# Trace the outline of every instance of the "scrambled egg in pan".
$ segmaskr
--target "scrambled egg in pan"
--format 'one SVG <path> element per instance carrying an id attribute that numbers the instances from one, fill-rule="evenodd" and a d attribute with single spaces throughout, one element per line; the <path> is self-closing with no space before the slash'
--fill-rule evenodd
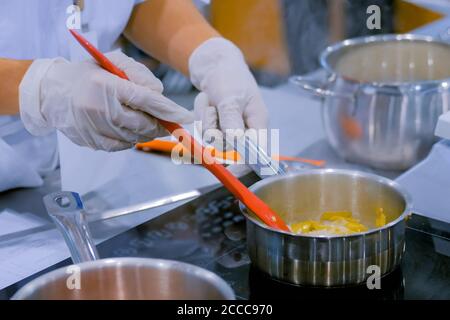
<path id="1" fill-rule="evenodd" d="M 291 231 L 298 234 L 319 235 L 347 235 L 366 231 L 369 229 L 357 219 L 353 217 L 351 212 L 341 211 L 343 212 L 325 212 L 320 216 L 320 221 L 308 220 L 296 223 L 290 225 Z M 379 208 L 376 214 L 375 225 L 377 228 L 386 225 L 386 217 L 383 208 Z"/>

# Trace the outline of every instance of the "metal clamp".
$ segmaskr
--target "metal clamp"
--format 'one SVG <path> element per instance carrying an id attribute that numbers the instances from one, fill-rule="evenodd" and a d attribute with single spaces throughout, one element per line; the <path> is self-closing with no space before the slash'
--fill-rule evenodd
<path id="1" fill-rule="evenodd" d="M 271 158 L 271 156 L 267 154 L 263 148 L 262 148 L 256 143 L 248 136 L 244 134 L 244 135 L 236 137 L 231 137 L 231 135 L 227 135 L 227 143 L 234 147 L 239 154 L 245 159 L 247 156 L 249 160 L 244 163 L 249 166 L 261 179 L 267 178 L 268 176 L 279 175 L 285 174 L 286 172 L 284 164 Z"/>

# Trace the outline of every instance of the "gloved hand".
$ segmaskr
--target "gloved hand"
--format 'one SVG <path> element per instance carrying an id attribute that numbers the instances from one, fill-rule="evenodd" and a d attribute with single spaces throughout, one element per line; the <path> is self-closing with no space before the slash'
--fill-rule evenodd
<path id="1" fill-rule="evenodd" d="M 160 125 L 154 117 L 169 121 L 185 124 L 193 121 L 193 114 L 162 95 L 163 87 L 160 81 L 144 66 L 120 52 L 107 53 L 107 57 L 127 74 L 131 81 L 124 80 L 104 70 L 92 60 L 76 63 L 71 63 L 61 58 L 51 59 L 42 59 L 34 61 L 22 80 L 19 90 L 21 118 L 27 130 L 34 135 L 45 135 L 54 128 L 62 132 L 76 144 L 106 151 L 115 151 L 130 148 L 134 143 L 148 140 L 167 135 L 167 131 Z"/>
<path id="2" fill-rule="evenodd" d="M 206 41 L 194 50 L 189 60 L 189 70 L 192 83 L 204 94 L 197 97 L 195 104 L 196 120 L 201 120 L 203 131 L 218 128 L 224 132 L 228 129 L 266 129 L 268 120 L 267 110 L 258 88 L 257 84 L 248 67 L 240 50 L 229 41 L 222 38 L 213 38 Z"/>

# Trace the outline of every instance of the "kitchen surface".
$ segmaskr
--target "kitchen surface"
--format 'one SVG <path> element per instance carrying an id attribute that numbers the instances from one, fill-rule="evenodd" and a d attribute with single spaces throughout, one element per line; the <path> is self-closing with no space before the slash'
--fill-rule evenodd
<path id="1" fill-rule="evenodd" d="M 166 259 L 174 259 L 203 267 L 218 274 L 230 284 L 236 294 L 236 299 L 316 299 L 371 299 L 384 300 L 423 299 L 448 299 L 450 295 L 449 263 L 450 245 L 450 231 L 448 224 L 418 215 L 414 215 L 409 222 L 406 234 L 407 250 L 401 267 L 381 279 L 381 290 L 369 290 L 365 284 L 346 288 L 317 288 L 300 287 L 274 280 L 251 266 L 246 247 L 245 222 L 233 197 L 223 187 L 209 192 L 197 199 L 172 210 L 161 216 L 118 235 L 102 243 L 98 248 L 101 257 L 148 257 Z M 10 298 L 23 284 L 44 273 L 72 264 L 69 258 L 18 283 L 3 289 L 0 293 L 4 298 Z M 243 179 L 248 185 L 259 179 L 251 173 Z"/>
<path id="2" fill-rule="evenodd" d="M 383 12 L 382 29 L 369 30 L 357 26 L 366 23 L 361 14 L 369 4 L 356 4 L 352 1 L 316 1 L 297 5 L 292 1 L 250 1 L 238 9 L 229 3 L 214 1 L 196 1 L 197 7 L 216 29 L 239 46 L 258 82 L 262 98 L 268 110 L 269 128 L 278 130 L 269 138 L 269 163 L 258 164 L 266 169 L 277 163 L 276 176 L 266 177 L 254 167 L 235 163 L 236 152 L 229 151 L 215 155 L 243 185 L 239 186 L 220 170 L 197 164 L 175 164 L 170 156 L 177 139 L 161 138 L 159 142 L 112 153 L 75 145 L 62 131 L 57 133 L 58 167 L 42 176 L 41 187 L 12 189 L 0 192 L 0 299 L 236 299 L 240 300 L 281 299 L 450 300 L 450 127 L 449 78 L 450 2 L 444 0 L 422 1 L 373 1 Z M 122 48 L 153 71 L 162 81 L 167 97 L 189 110 L 194 109 L 197 92 L 185 77 L 167 65 L 161 64 L 123 39 Z M 63 270 L 75 263 L 85 262 L 102 271 L 101 276 L 85 273 L 92 283 L 104 276 L 102 290 L 93 285 L 88 294 L 67 289 Z M 114 284 L 120 272 L 130 286 L 120 290 Z M 250 200 L 255 195 L 268 205 L 266 212 Z M 198 130 L 188 123 L 184 137 L 191 133 L 198 140 Z M 370 288 L 371 265 L 380 275 Z M 108 270 L 107 258 L 112 258 L 117 274 Z M 243 34 L 271 29 L 250 39 Z M 131 286 L 137 279 L 141 282 L 140 291 Z M 358 16 L 348 24 L 345 17 Z M 273 49 L 264 51 L 269 42 Z M 293 233 L 296 223 L 300 231 Z M 257 20 L 258 13 L 266 19 Z"/>

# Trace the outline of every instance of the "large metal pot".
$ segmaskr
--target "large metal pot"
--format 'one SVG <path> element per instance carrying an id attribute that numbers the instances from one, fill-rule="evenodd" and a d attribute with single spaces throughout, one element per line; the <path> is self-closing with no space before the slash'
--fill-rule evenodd
<path id="1" fill-rule="evenodd" d="M 258 182 L 249 188 L 273 209 L 289 224 L 311 219 L 318 219 L 324 211 L 349 211 L 364 224 L 369 227 L 369 231 L 345 236 L 315 236 L 287 233 L 269 228 L 241 204 L 241 209 L 247 220 L 247 240 L 249 255 L 253 264 L 262 271 L 279 280 L 299 285 L 318 286 L 341 286 L 363 283 L 374 271 L 369 266 L 379 267 L 379 275 L 384 275 L 394 270 L 400 264 L 405 248 L 405 218 L 410 212 L 410 201 L 408 196 L 395 182 L 378 176 L 355 171 L 326 169 L 304 171 L 280 176 L 275 176 Z M 387 216 L 387 224 L 379 229 L 375 227 L 376 212 L 382 206 Z"/>
<path id="2" fill-rule="evenodd" d="M 425 157 L 435 140 L 434 132 L 438 117 L 450 109 L 450 44 L 427 36 L 411 35 L 380 35 L 347 40 L 329 47 L 321 54 L 320 63 L 326 73 L 326 79 L 322 81 L 298 76 L 291 77 L 291 82 L 323 99 L 323 122 L 329 142 L 339 155 L 348 160 L 383 169 L 406 169 Z"/>

